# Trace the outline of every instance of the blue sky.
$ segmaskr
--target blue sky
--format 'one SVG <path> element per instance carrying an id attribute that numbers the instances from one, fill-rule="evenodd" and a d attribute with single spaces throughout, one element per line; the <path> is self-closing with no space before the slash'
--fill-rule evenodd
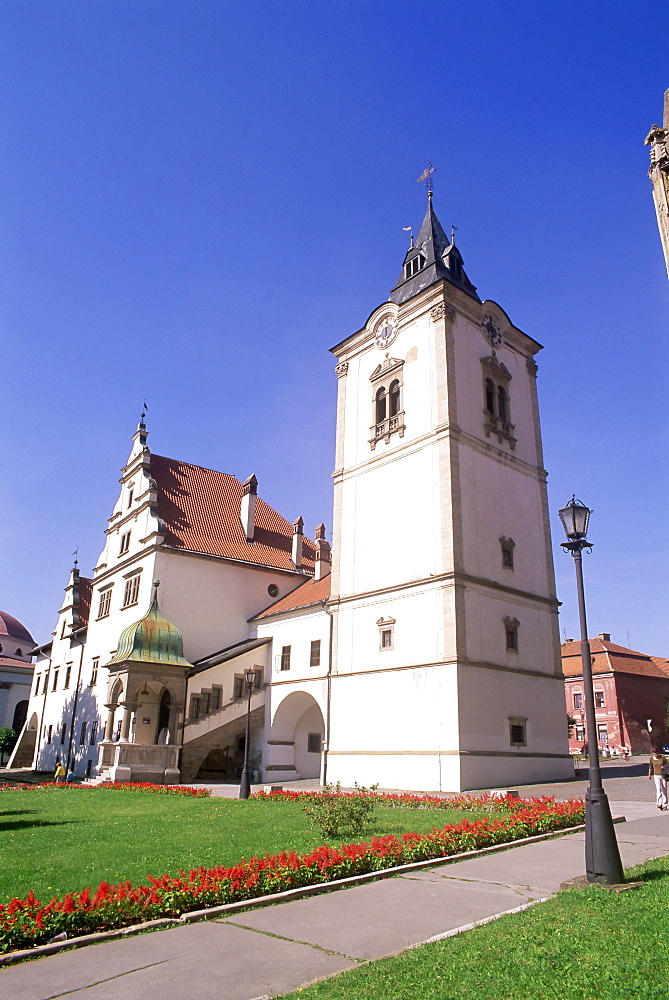
<path id="1" fill-rule="evenodd" d="M 539 389 L 552 511 L 575 494 L 594 509 L 590 534 L 595 546 L 585 564 L 590 635 L 605 630 L 622 644 L 667 657 L 667 323 L 669 290 L 652 203 L 645 134 L 662 117 L 662 94 L 669 85 L 669 5 L 663 0 L 549 2 L 542 0 L 271 2 L 4 0 L 0 35 L 2 124 L 0 178 L 4 195 L 1 234 L 3 508 L 0 603 L 44 642 L 52 629 L 76 546 L 84 574 L 94 567 L 143 399 L 148 399 L 149 442 L 155 452 L 259 480 L 259 493 L 291 520 L 301 514 L 310 533 L 321 519 L 331 528 L 335 379 L 328 348 L 359 328 L 397 279 L 407 240 L 402 227 L 420 225 L 425 191 L 415 181 L 429 158 L 436 165 L 434 206 L 447 232 L 454 224 L 469 275 L 483 297 L 500 302 L 515 324 L 541 342 Z M 572 561 L 558 548 L 560 524 L 553 518 L 562 635 L 578 634 Z"/>

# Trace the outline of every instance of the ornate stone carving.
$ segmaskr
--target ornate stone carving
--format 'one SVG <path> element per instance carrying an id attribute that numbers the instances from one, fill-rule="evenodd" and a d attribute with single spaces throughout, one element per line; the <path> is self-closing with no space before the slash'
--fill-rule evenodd
<path id="1" fill-rule="evenodd" d="M 349 367 L 349 362 L 342 362 L 336 366 L 335 371 L 337 378 L 341 378 L 347 374 Z"/>
<path id="2" fill-rule="evenodd" d="M 526 358 L 526 366 L 528 373 L 532 376 L 536 377 L 538 370 L 538 366 L 535 361 L 531 358 Z"/>
<path id="3" fill-rule="evenodd" d="M 455 320 L 456 314 L 456 310 L 451 305 L 444 302 L 441 302 L 431 310 L 430 315 L 433 322 L 446 318 L 452 322 Z"/>

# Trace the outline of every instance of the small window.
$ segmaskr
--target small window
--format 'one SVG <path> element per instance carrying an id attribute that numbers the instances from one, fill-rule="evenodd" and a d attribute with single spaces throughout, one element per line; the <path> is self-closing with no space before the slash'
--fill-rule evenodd
<path id="1" fill-rule="evenodd" d="M 498 389 L 498 416 L 503 422 L 507 422 L 508 418 L 508 397 L 506 391 L 503 386 L 500 385 Z"/>
<path id="2" fill-rule="evenodd" d="M 200 715 L 200 700 L 199 696 L 192 696 L 191 700 L 190 713 L 190 717 L 193 721 L 199 719 Z"/>
<path id="3" fill-rule="evenodd" d="M 130 508 L 132 504 L 134 495 L 134 488 L 131 486 L 128 490 L 128 496 L 127 507 Z"/>
<path id="4" fill-rule="evenodd" d="M 108 616 L 110 612 L 111 597 L 112 587 L 100 592 L 99 606 L 98 613 L 98 618 L 102 618 Z"/>
<path id="5" fill-rule="evenodd" d="M 582 726 L 577 726 L 575 732 L 575 737 L 577 742 L 581 744 L 585 742 L 585 728 Z"/>
<path id="6" fill-rule="evenodd" d="M 120 540 L 119 555 L 123 555 L 129 551 L 130 541 L 131 532 L 127 532 L 122 535 Z"/>
<path id="7" fill-rule="evenodd" d="M 15 655 L 21 657 L 23 656 L 22 650 L 19 648 L 17 648 L 15 652 Z"/>
<path id="8" fill-rule="evenodd" d="M 63 620 L 61 631 L 61 638 L 64 638 L 67 627 L 67 622 Z"/>
<path id="9" fill-rule="evenodd" d="M 312 667 L 320 665 L 321 659 L 321 640 L 311 640 L 310 655 L 310 666 Z"/>
<path id="10" fill-rule="evenodd" d="M 391 650 L 393 647 L 393 630 L 391 626 L 387 628 L 382 628 L 380 632 L 380 650 Z"/>
<path id="11" fill-rule="evenodd" d="M 97 657 L 92 660 L 91 678 L 90 681 L 90 687 L 97 685 L 98 676 L 99 662 L 99 657 Z"/>
<path id="12" fill-rule="evenodd" d="M 598 742 L 601 744 L 607 744 L 608 740 L 607 726 L 605 724 L 601 724 L 597 726 L 597 730 Z"/>
<path id="13" fill-rule="evenodd" d="M 509 718 L 509 722 L 510 744 L 513 746 L 526 746 L 526 719 L 522 718 Z"/>
<path id="14" fill-rule="evenodd" d="M 321 733 L 308 733 L 307 740 L 307 753 L 320 753 L 322 746 L 322 737 Z"/>
<path id="15" fill-rule="evenodd" d="M 244 677 L 239 675 L 234 676 L 233 689 L 233 699 L 239 699 L 243 698 L 244 694 Z"/>
<path id="16" fill-rule="evenodd" d="M 86 772 L 86 777 L 90 777 L 92 773 L 92 769 L 93 763 L 91 759 L 87 759 Z"/>
<path id="17" fill-rule="evenodd" d="M 91 726 L 90 738 L 89 745 L 94 746 L 97 742 L 98 731 L 99 723 L 96 719 Z"/>
<path id="18" fill-rule="evenodd" d="M 39 685 L 41 677 L 41 675 L 36 675 L 35 682 L 35 686 L 34 693 L 36 696 L 39 692 Z"/>
<path id="19" fill-rule="evenodd" d="M 389 414 L 391 418 L 397 416 L 400 411 L 400 384 L 398 380 L 394 380 L 390 385 L 389 394 L 390 411 Z"/>
<path id="20" fill-rule="evenodd" d="M 573 697 L 573 705 L 574 709 L 578 710 L 582 710 L 583 706 L 583 697 L 582 693 L 578 692 L 574 692 Z"/>
<path id="21" fill-rule="evenodd" d="M 65 679 L 64 680 L 64 686 L 63 684 L 64 689 L 68 689 L 70 684 L 71 673 L 72 665 L 68 664 L 66 667 Z"/>
<path id="22" fill-rule="evenodd" d="M 211 711 L 214 712 L 220 709 L 221 703 L 221 687 L 213 687 L 211 694 Z"/>
<path id="23" fill-rule="evenodd" d="M 515 618 L 506 617 L 504 620 L 506 640 L 506 647 L 507 651 L 518 652 L 518 635 L 519 621 Z"/>
<path id="24" fill-rule="evenodd" d="M 262 687 L 263 681 L 263 672 L 262 668 L 256 668 L 255 669 L 253 689 L 254 691 L 258 691 Z"/>
<path id="25" fill-rule="evenodd" d="M 279 593 L 279 587 L 275 584 L 270 584 L 267 589 L 267 591 L 270 597 L 277 597 Z"/>
<path id="26" fill-rule="evenodd" d="M 52 689 L 52 691 L 56 691 L 57 687 L 59 671 L 58 669 L 54 671 Z"/>
<path id="27" fill-rule="evenodd" d="M 209 692 L 202 692 L 201 699 L 201 713 L 203 716 L 209 714 L 211 701 L 210 694 Z"/>
<path id="28" fill-rule="evenodd" d="M 43 694 L 46 694 L 47 690 L 49 673 L 48 670 L 44 675 L 44 681 L 42 691 Z"/>
<path id="29" fill-rule="evenodd" d="M 87 723 L 83 722 L 81 725 L 80 734 L 79 745 L 81 746 L 85 745 L 86 737 Z"/>
<path id="30" fill-rule="evenodd" d="M 136 604 L 138 601 L 139 588 L 140 582 L 140 575 L 138 574 L 127 579 L 125 583 L 124 596 L 122 608 L 124 608 Z"/>
<path id="31" fill-rule="evenodd" d="M 61 727 L 60 742 L 61 745 L 64 745 L 66 737 L 66 725 L 64 722 Z"/>
<path id="32" fill-rule="evenodd" d="M 502 564 L 503 568 L 514 569 L 514 553 L 515 543 L 513 539 L 503 536 L 499 540 L 500 542 L 502 558 Z"/>
<path id="33" fill-rule="evenodd" d="M 603 690 L 595 690 L 594 695 L 596 708 L 605 708 L 605 698 Z"/>
<path id="34" fill-rule="evenodd" d="M 281 664 L 280 668 L 283 672 L 290 669 L 291 650 L 291 646 L 287 645 L 282 647 L 281 658 Z"/>
<path id="35" fill-rule="evenodd" d="M 491 379 L 486 379 L 485 384 L 485 392 L 486 408 L 489 413 L 495 415 L 495 390 L 494 385 Z"/>
<path id="36" fill-rule="evenodd" d="M 52 740 L 52 733 L 53 729 L 52 724 L 48 726 L 46 742 L 47 744 L 51 744 Z"/>

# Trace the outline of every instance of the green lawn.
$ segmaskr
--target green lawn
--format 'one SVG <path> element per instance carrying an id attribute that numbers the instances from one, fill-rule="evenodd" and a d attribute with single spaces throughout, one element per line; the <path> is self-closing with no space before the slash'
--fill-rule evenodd
<path id="1" fill-rule="evenodd" d="M 445 941 L 418 948 L 391 959 L 382 960 L 287 996 L 282 1000 L 430 1000 L 668 1000 L 669 976 L 666 966 L 669 893 L 669 858 L 660 858 L 627 872 L 628 877 L 645 882 L 641 889 L 616 894 L 597 887 L 564 892 L 545 903 Z"/>
<path id="2" fill-rule="evenodd" d="M 278 853 L 283 849 L 307 852 L 325 841 L 296 802 L 181 797 L 124 791 L 44 788 L 39 790 L 2 792 L 0 798 L 0 902 L 25 897 L 31 888 L 44 903 L 56 895 L 99 885 L 99 881 L 145 883 L 147 876 L 230 863 L 259 854 Z M 483 814 L 453 810 L 377 807 L 369 833 L 400 835 L 408 831 L 423 833 L 466 817 L 472 820 Z"/>

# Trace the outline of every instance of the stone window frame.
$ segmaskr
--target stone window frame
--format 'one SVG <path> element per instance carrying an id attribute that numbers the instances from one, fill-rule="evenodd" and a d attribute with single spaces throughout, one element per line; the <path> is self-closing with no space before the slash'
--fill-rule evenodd
<path id="1" fill-rule="evenodd" d="M 487 438 L 495 434 L 500 445 L 506 440 L 514 451 L 517 439 L 514 435 L 515 426 L 511 421 L 511 414 L 509 384 L 512 378 L 511 374 L 504 364 L 500 362 L 493 350 L 491 355 L 480 359 L 482 367 L 483 383 L 483 402 L 484 431 Z"/>
<path id="2" fill-rule="evenodd" d="M 577 711 L 583 711 L 583 693 L 577 690 L 573 690 L 573 709 Z"/>
<path id="3" fill-rule="evenodd" d="M 426 258 L 424 254 L 420 249 L 411 258 L 406 261 L 404 266 L 405 280 L 407 280 L 425 267 L 426 262 Z"/>
<path id="4" fill-rule="evenodd" d="M 72 662 L 66 664 L 66 669 L 63 687 L 64 690 L 69 689 L 72 669 Z"/>
<path id="5" fill-rule="evenodd" d="M 396 623 L 396 619 L 389 617 L 381 617 L 376 623 L 379 629 L 379 652 L 393 651 L 394 647 L 394 627 Z M 388 636 L 387 642 L 384 637 Z"/>
<path id="6" fill-rule="evenodd" d="M 403 407 L 403 398 L 404 392 L 403 375 L 404 359 L 386 357 L 385 361 L 378 365 L 370 377 L 372 385 L 372 421 L 369 442 L 372 451 L 381 439 L 388 443 L 393 433 L 403 438 L 405 431 L 405 413 Z"/>
<path id="7" fill-rule="evenodd" d="M 317 733 L 307 733 L 307 753 L 316 753 L 320 754 L 322 750 L 322 745 L 323 737 L 320 732 Z"/>
<path id="8" fill-rule="evenodd" d="M 509 733 L 510 746 L 523 747 L 527 746 L 527 717 L 508 717 Z"/>
<path id="9" fill-rule="evenodd" d="M 89 685 L 91 688 L 97 685 L 99 667 L 100 657 L 93 657 L 91 667 L 91 677 Z"/>
<path id="10" fill-rule="evenodd" d="M 91 729 L 89 739 L 89 746 L 95 746 L 97 743 L 97 739 L 99 727 L 99 721 L 94 719 L 91 725 Z"/>
<path id="11" fill-rule="evenodd" d="M 56 668 L 53 673 L 52 692 L 57 690 L 58 677 L 59 673 L 59 668 Z"/>
<path id="12" fill-rule="evenodd" d="M 505 569 L 514 570 L 514 555 L 515 541 L 511 538 L 502 535 L 499 539 L 501 548 L 502 560 L 502 568 Z"/>
<path id="13" fill-rule="evenodd" d="M 598 745 L 607 745 L 609 737 L 607 723 L 597 723 L 597 741 Z"/>
<path id="14" fill-rule="evenodd" d="M 200 694 L 192 694 L 191 696 L 189 712 L 189 718 L 194 721 L 198 720 L 201 716 L 201 710 L 200 712 L 201 703 Z"/>
<path id="15" fill-rule="evenodd" d="M 518 632 L 520 623 L 518 619 L 514 617 L 506 616 L 503 620 L 505 628 L 506 640 L 506 648 L 507 652 L 518 653 Z"/>
<path id="16" fill-rule="evenodd" d="M 111 600 L 113 587 L 113 583 L 99 591 L 99 605 L 97 618 L 100 619 L 109 616 L 111 607 Z"/>
<path id="17" fill-rule="evenodd" d="M 291 644 L 287 645 L 283 645 L 280 655 L 279 666 L 280 671 L 286 671 L 290 670 L 291 656 Z"/>
<path id="18" fill-rule="evenodd" d="M 131 531 L 128 531 L 120 536 L 119 552 L 119 556 L 124 555 L 129 551 Z"/>
<path id="19" fill-rule="evenodd" d="M 88 725 L 86 721 L 82 721 L 81 725 L 79 742 L 79 746 L 85 746 L 86 742 L 86 738 L 87 730 Z"/>

